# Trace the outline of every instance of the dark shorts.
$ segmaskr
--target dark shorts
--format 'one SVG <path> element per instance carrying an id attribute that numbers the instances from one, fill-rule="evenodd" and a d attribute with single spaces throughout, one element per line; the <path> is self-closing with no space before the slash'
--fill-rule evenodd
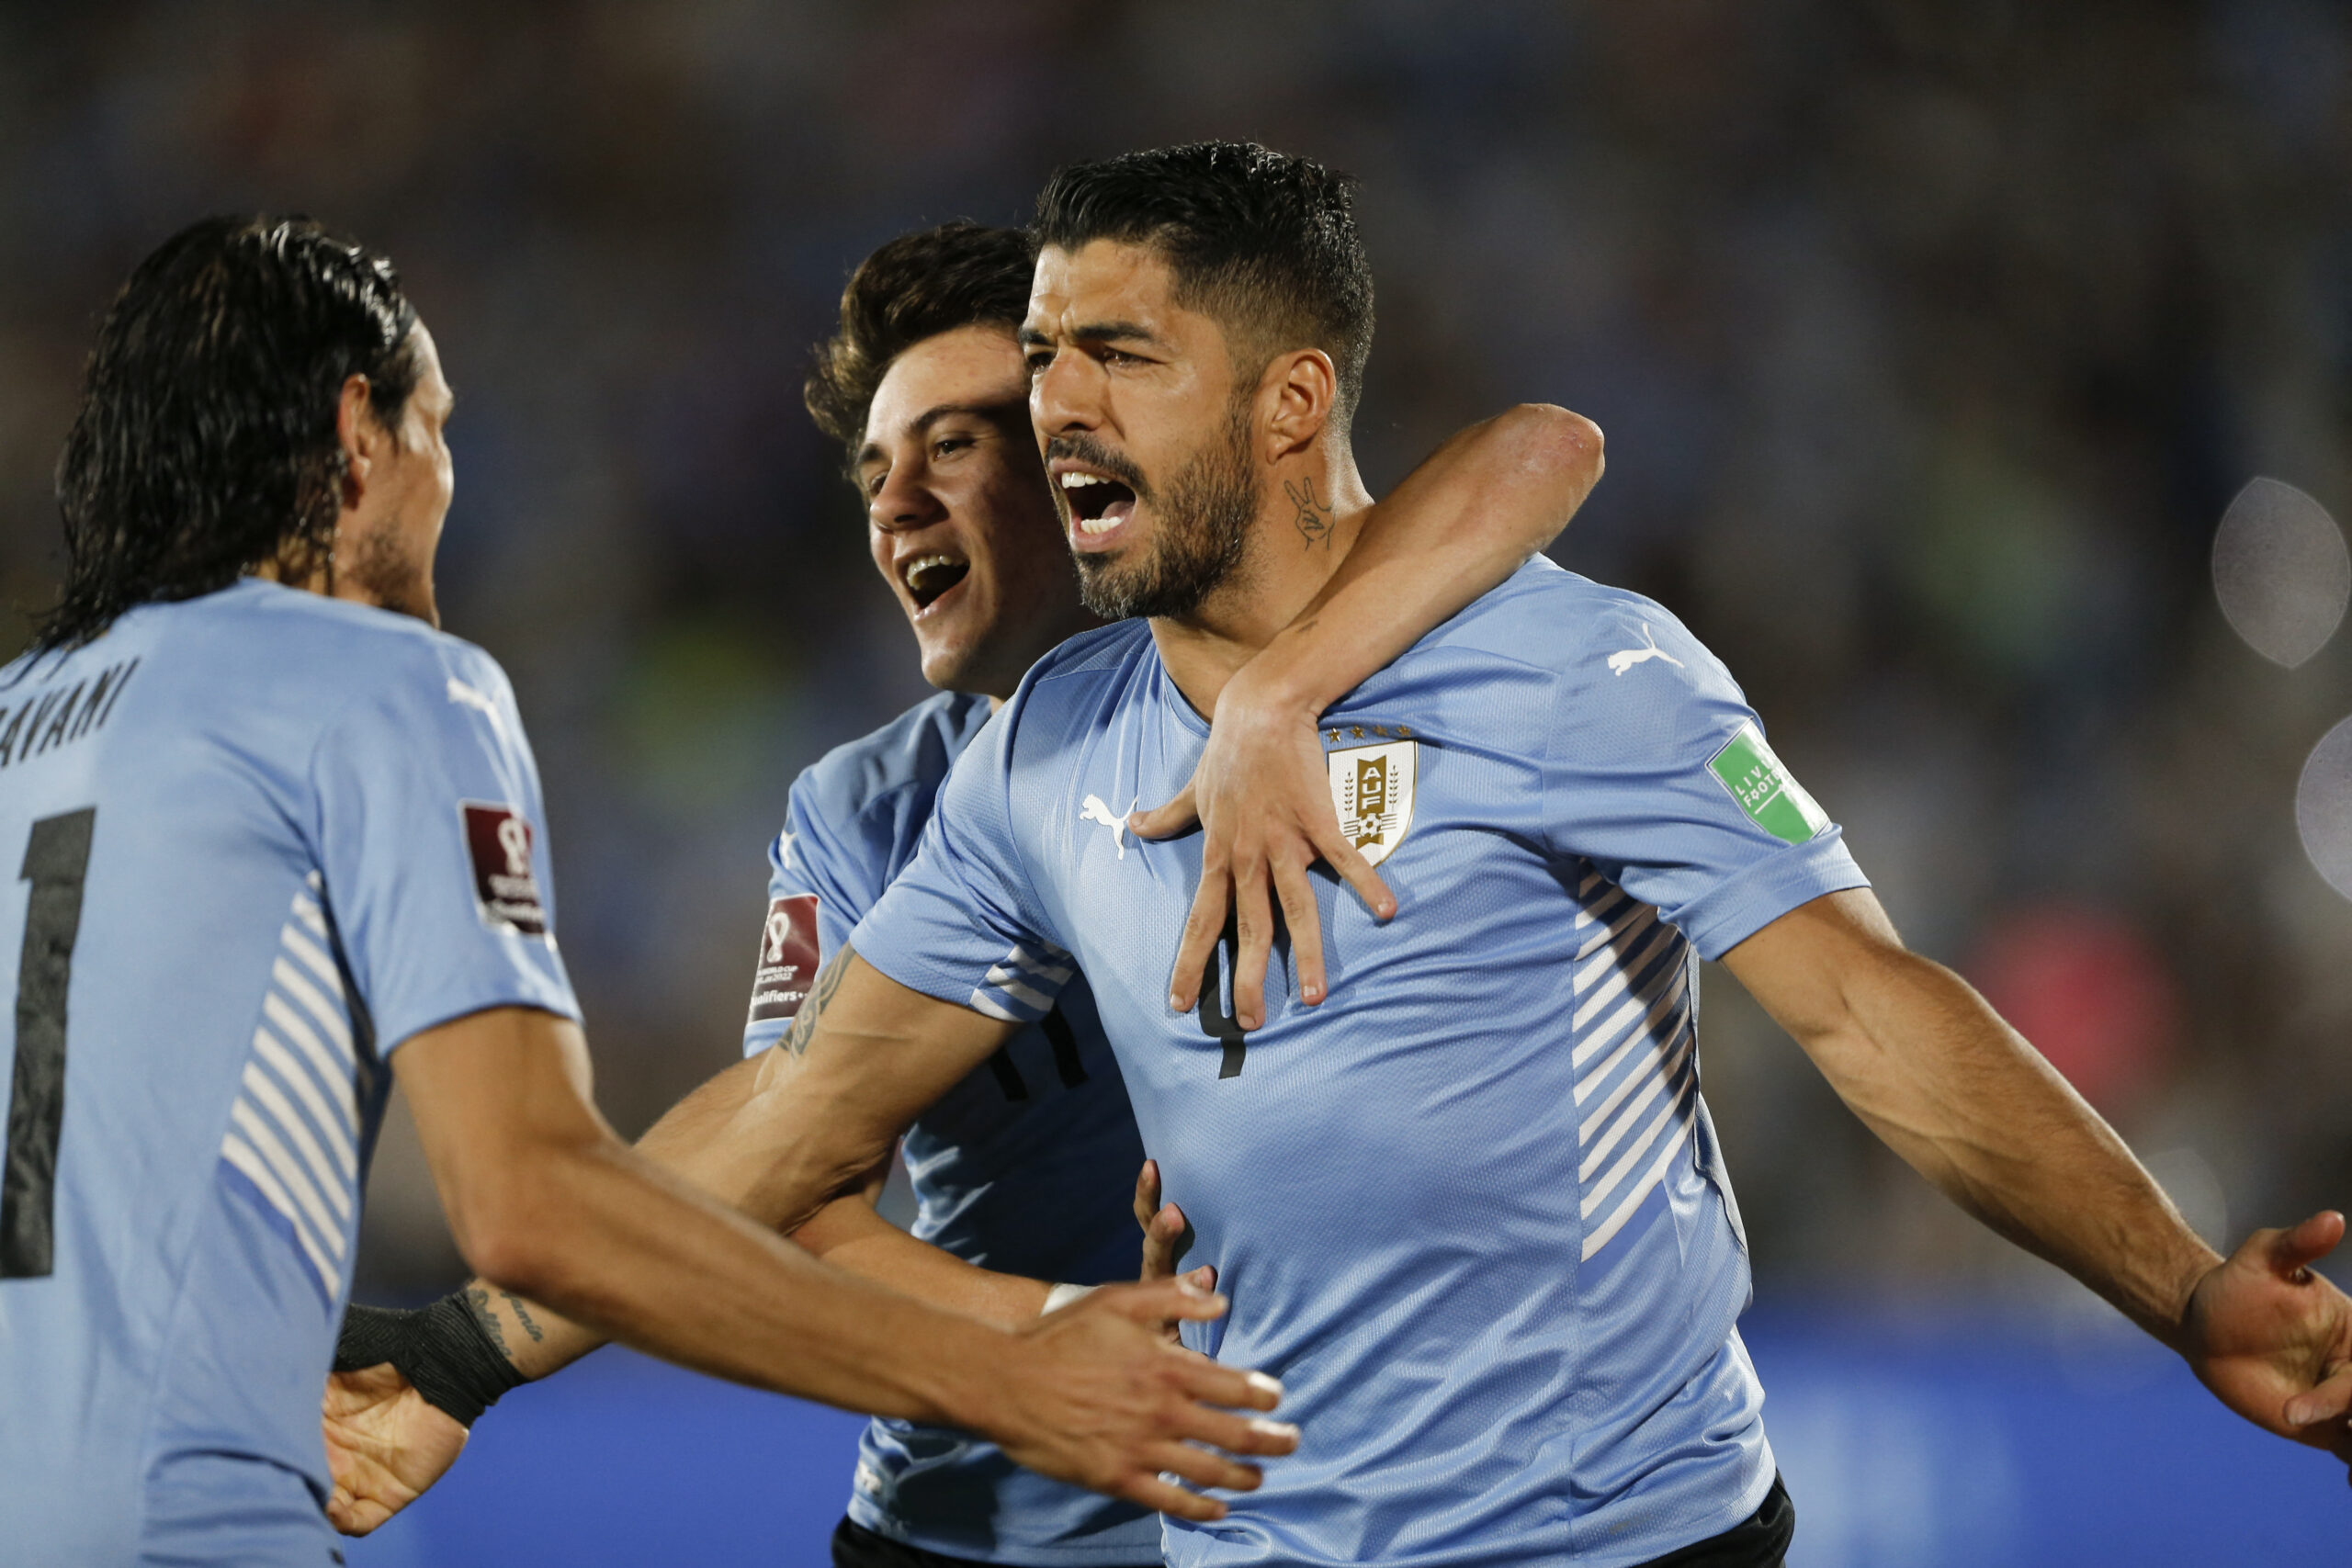
<path id="1" fill-rule="evenodd" d="M 946 1556 L 892 1540 L 865 1529 L 845 1517 L 840 1523 L 831 1540 L 831 1561 L 835 1568 L 991 1568 L 989 1564 L 974 1560 Z M 1136 1564 L 1134 1568 L 1163 1568 L 1156 1557 L 1148 1563 Z"/>
<path id="2" fill-rule="evenodd" d="M 1781 1568 L 1794 1531 L 1794 1507 L 1778 1475 L 1758 1513 L 1729 1530 L 1652 1561 L 1645 1568 Z M 831 1540 L 833 1568 L 989 1568 L 972 1560 L 947 1557 L 888 1540 L 843 1517 Z M 1159 1568 L 1156 1563 L 1136 1568 Z"/>
<path id="3" fill-rule="evenodd" d="M 1794 1533 L 1794 1509 L 1780 1476 L 1776 1475 L 1770 1492 L 1756 1514 L 1731 1529 L 1652 1561 L 1644 1568 L 1781 1568 Z"/>

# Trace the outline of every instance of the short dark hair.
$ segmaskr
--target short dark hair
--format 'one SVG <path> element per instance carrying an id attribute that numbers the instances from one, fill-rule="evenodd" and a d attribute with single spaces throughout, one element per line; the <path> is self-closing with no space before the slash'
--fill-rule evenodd
<path id="1" fill-rule="evenodd" d="M 214 217 L 183 229 L 141 262 L 107 309 L 86 367 L 80 405 L 57 464 L 56 485 L 67 552 L 67 578 L 58 604 L 41 620 L 33 647 L 41 651 L 87 643 L 135 605 L 210 593 L 271 558 L 305 568 L 330 560 L 346 461 L 336 429 L 340 390 L 351 375 L 366 376 L 376 417 L 396 429 L 420 374 L 411 340 L 415 316 L 388 260 L 300 217 Z"/>
<path id="2" fill-rule="evenodd" d="M 1171 268 L 1177 303 L 1217 316 L 1243 357 L 1256 355 L 1259 368 L 1283 350 L 1312 345 L 1330 355 L 1338 374 L 1338 419 L 1343 430 L 1360 397 L 1374 322 L 1373 278 L 1352 213 L 1353 179 L 1306 158 L 1283 154 L 1253 143 L 1204 141 L 1066 166 L 1055 174 L 1039 197 L 1035 232 L 1038 244 L 1073 251 L 1097 239 L 1147 245 Z"/>
<path id="3" fill-rule="evenodd" d="M 1016 333 L 1026 313 L 1034 270 L 1034 252 L 1028 236 L 1020 231 L 957 220 L 896 237 L 872 253 L 858 265 L 842 294 L 838 331 L 819 346 L 803 393 L 811 416 L 823 434 L 842 444 L 853 467 L 863 445 L 870 403 L 893 361 L 909 347 L 938 334 L 973 325 L 999 326 Z"/>

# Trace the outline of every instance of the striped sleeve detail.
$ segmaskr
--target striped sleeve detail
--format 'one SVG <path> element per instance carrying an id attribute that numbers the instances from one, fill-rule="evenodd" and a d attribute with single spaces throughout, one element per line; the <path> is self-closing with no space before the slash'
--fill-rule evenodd
<path id="1" fill-rule="evenodd" d="M 1578 1176 L 1584 1259 L 1592 1259 L 1625 1231 L 1646 1200 L 1669 1177 L 1676 1158 L 1690 1158 L 1699 1101 L 1692 986 L 1693 952 L 1681 931 L 1595 873 L 1579 886 L 1578 943 L 1572 980 L 1573 1055 L 1580 1146 Z"/>
<path id="2" fill-rule="evenodd" d="M 360 1105 L 371 1071 L 356 1048 L 352 1010 L 314 874 L 294 898 L 262 999 L 260 1015 L 220 1153 L 222 1164 L 274 1216 L 305 1261 L 329 1311 L 340 1298 L 350 1255 L 356 1244 L 359 1190 Z"/>
<path id="3" fill-rule="evenodd" d="M 990 967 L 967 1003 L 972 1010 L 1006 1021 L 1025 1023 L 1037 1021 L 1052 1009 L 1059 994 L 1075 972 L 1069 953 L 1046 943 L 1033 947 L 1016 944 L 1004 958 Z"/>

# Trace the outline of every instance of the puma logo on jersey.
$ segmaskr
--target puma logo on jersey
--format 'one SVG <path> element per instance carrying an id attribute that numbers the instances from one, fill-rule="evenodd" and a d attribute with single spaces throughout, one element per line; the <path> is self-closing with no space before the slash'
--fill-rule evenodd
<path id="1" fill-rule="evenodd" d="M 1681 662 L 1657 647 L 1645 621 L 1642 626 L 1647 647 L 1618 651 L 1608 656 L 1607 663 L 1613 675 L 1621 677 L 1635 665 L 1653 659 L 1661 660 L 1679 668 L 1684 667 Z"/>
<path id="2" fill-rule="evenodd" d="M 1099 796 L 1089 793 L 1084 799 L 1080 820 L 1098 823 L 1112 829 L 1120 860 L 1124 860 L 1125 851 L 1124 838 L 1127 826 L 1125 815 L 1114 815 Z"/>
<path id="3" fill-rule="evenodd" d="M 494 730 L 503 735 L 503 720 L 496 706 L 490 697 L 480 690 L 454 676 L 449 676 L 447 682 L 447 695 L 449 702 L 477 709 L 486 716 Z"/>

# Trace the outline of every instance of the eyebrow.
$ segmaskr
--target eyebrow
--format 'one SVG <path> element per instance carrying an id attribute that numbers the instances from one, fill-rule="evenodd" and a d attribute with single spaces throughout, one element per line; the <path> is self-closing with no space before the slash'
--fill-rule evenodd
<path id="1" fill-rule="evenodd" d="M 1159 336 L 1142 324 L 1128 321 L 1113 321 L 1081 325 L 1069 332 L 1070 340 L 1080 342 L 1102 342 L 1125 340 L 1137 340 L 1159 346 L 1166 346 Z M 1041 330 L 1024 325 L 1018 335 L 1023 346 L 1049 346 L 1052 339 Z"/>
<path id="2" fill-rule="evenodd" d="M 919 433 L 945 419 L 965 415 L 998 423 L 1008 418 L 1015 409 L 1020 410 L 1025 423 L 1025 403 L 1009 399 L 991 402 L 952 402 L 933 406 L 907 423 L 902 428 L 910 434 Z M 869 439 L 862 446 L 853 465 L 859 468 L 872 461 L 883 460 L 886 456 L 876 442 Z"/>

